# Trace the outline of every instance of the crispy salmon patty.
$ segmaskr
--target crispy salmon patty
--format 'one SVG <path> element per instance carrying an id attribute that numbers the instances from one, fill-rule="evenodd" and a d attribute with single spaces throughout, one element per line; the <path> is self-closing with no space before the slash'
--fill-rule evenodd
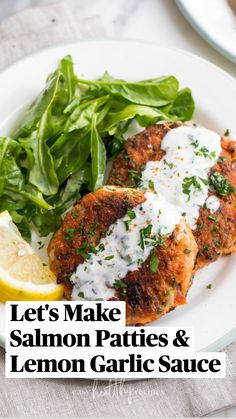
<path id="1" fill-rule="evenodd" d="M 197 249 L 196 242 L 190 229 L 181 217 L 170 236 L 165 237 L 163 241 L 154 247 L 152 252 L 137 270 L 129 271 L 122 280 L 122 286 L 115 289 L 113 299 L 126 301 L 127 313 L 127 325 L 144 324 L 160 317 L 169 311 L 186 302 L 186 295 L 191 284 Z M 109 227 L 131 211 L 144 203 L 146 199 L 145 192 L 132 189 L 107 187 L 85 196 L 66 215 L 62 226 L 54 235 L 48 247 L 50 266 L 60 282 L 65 283 L 65 296 L 70 300 L 72 291 L 71 276 L 79 265 L 85 263 L 87 255 L 77 249 L 90 251 L 100 244 L 101 239 L 105 237 L 109 240 L 107 234 Z M 153 250 L 155 254 L 155 269 L 153 269 Z"/>
<path id="2" fill-rule="evenodd" d="M 214 191 L 209 190 L 209 196 L 214 195 L 219 199 L 220 204 L 218 210 L 213 214 L 206 207 L 201 207 L 196 227 L 193 231 L 198 247 L 198 252 L 196 268 L 199 268 L 218 259 L 222 254 L 229 254 L 235 251 L 236 247 L 236 146 L 236 142 L 225 137 L 221 137 L 221 143 L 222 151 L 217 163 L 210 170 L 209 178 L 213 175 L 223 175 L 223 179 L 226 179 L 232 187 L 233 192 L 227 195 L 223 196 Z M 171 130 L 179 127 L 183 125 L 178 123 L 166 123 L 151 126 L 126 141 L 122 151 L 116 158 L 113 163 L 109 178 L 107 183 L 111 185 L 119 185 L 125 187 L 137 187 L 141 178 L 143 169 L 148 162 L 159 161 L 165 156 L 165 152 L 161 148 L 163 138 Z"/>

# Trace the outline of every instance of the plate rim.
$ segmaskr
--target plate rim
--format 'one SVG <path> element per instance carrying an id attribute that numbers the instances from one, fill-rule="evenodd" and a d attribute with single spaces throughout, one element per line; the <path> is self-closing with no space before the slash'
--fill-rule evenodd
<path id="1" fill-rule="evenodd" d="M 204 26 L 197 20 L 194 17 L 191 13 L 186 5 L 183 0 L 175 0 L 176 4 L 183 15 L 188 22 L 199 35 L 212 47 L 218 52 L 233 63 L 236 63 L 236 54 L 234 54 L 228 51 L 228 49 L 224 47 L 211 36 L 209 34 L 206 30 Z"/>
<path id="2" fill-rule="evenodd" d="M 134 39 L 124 38 L 120 39 L 115 37 L 107 39 L 103 37 L 95 39 L 80 40 L 72 42 L 64 42 L 42 48 L 40 50 L 32 52 L 14 62 L 0 70 L 0 77 L 10 70 L 14 68 L 14 67 L 27 61 L 34 57 L 49 51 L 59 49 L 63 47 L 75 47 L 76 45 L 85 44 L 108 43 L 139 44 L 156 47 L 163 50 L 173 51 L 196 60 L 197 61 L 203 63 L 216 70 L 226 77 L 235 84 L 235 77 L 218 65 L 200 55 L 194 53 L 184 49 L 170 46 L 166 46 L 154 41 L 147 41 L 140 39 Z M 177 2 L 181 2 L 183 0 L 174 0 Z M 235 63 L 236 61 L 236 55 L 235 57 Z"/>
<path id="3" fill-rule="evenodd" d="M 170 52 L 173 51 L 183 55 L 189 57 L 210 67 L 220 73 L 236 86 L 236 82 L 235 78 L 226 71 L 217 65 L 206 59 L 196 54 L 186 51 L 186 50 L 169 46 L 164 46 L 159 44 L 155 42 L 146 41 L 142 40 L 109 38 L 110 39 L 103 38 L 98 39 L 94 39 L 84 40 L 72 42 L 66 42 L 55 45 L 52 45 L 29 54 L 16 61 L 0 71 L 0 78 L 6 73 L 17 65 L 26 63 L 35 56 L 40 55 L 47 51 L 59 49 L 63 47 L 75 47 L 81 44 L 100 44 L 104 43 L 135 44 L 139 44 L 151 46 Z M 222 336 L 211 344 L 199 350 L 200 351 L 208 351 L 212 352 L 221 350 L 230 344 L 236 341 L 236 327 L 235 327 Z M 0 334 L 0 346 L 5 348 L 5 341 L 4 336 Z M 183 0 L 176 0 L 176 3 L 180 2 Z M 236 56 L 235 61 L 236 63 Z"/>

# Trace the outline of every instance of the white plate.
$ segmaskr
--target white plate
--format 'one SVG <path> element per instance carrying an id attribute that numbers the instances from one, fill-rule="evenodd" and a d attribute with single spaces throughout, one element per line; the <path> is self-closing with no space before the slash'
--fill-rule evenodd
<path id="1" fill-rule="evenodd" d="M 115 77 L 131 80 L 135 80 L 155 77 L 164 74 L 173 74 L 179 79 L 181 87 L 189 86 L 192 90 L 196 103 L 197 110 L 195 114 L 195 121 L 222 134 L 228 128 L 236 138 L 235 100 L 236 96 L 236 81 L 224 72 L 210 63 L 200 58 L 179 50 L 163 48 L 152 44 L 136 42 L 104 41 L 92 41 L 65 45 L 44 50 L 17 63 L 0 74 L 0 131 L 2 136 L 7 134 L 12 123 L 22 110 L 38 93 L 43 86 L 47 76 L 56 66 L 60 58 L 67 54 L 72 54 L 76 67 L 76 72 L 84 75 L 88 78 L 98 78 L 106 69 Z M 196 349 L 202 349 L 208 347 L 212 350 L 218 349 L 236 339 L 236 274 L 236 255 L 224 258 L 199 272 L 188 295 L 188 304 L 173 311 L 157 322 L 153 322 L 152 325 L 181 326 L 194 326 L 196 333 Z M 0 304 L 0 342 L 4 345 L 4 306 Z M 213 284 L 212 289 L 205 288 L 209 282 Z"/>
<path id="2" fill-rule="evenodd" d="M 231 7 L 228 0 L 175 0 L 178 6 L 185 17 L 198 33 L 213 47 L 230 60 L 236 63 L 236 14 Z"/>

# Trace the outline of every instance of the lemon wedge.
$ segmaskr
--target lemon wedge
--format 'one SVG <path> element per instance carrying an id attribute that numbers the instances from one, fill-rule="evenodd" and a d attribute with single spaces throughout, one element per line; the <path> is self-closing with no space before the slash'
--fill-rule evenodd
<path id="1" fill-rule="evenodd" d="M 63 292 L 63 286 L 56 283 L 56 278 L 47 265 L 45 266 L 29 244 L 22 238 L 17 228 L 12 221 L 10 214 L 6 210 L 0 214 L 0 301 L 5 302 L 11 300 L 44 300 L 51 301 L 61 299 Z"/>

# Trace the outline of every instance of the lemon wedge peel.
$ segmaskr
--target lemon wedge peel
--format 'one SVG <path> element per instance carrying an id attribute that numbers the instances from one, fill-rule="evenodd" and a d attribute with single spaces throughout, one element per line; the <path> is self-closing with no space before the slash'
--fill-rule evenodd
<path id="1" fill-rule="evenodd" d="M 13 301 L 52 301 L 62 299 L 64 286 L 56 283 L 56 278 L 49 268 L 43 264 L 32 248 L 21 236 L 17 228 L 13 223 L 9 213 L 5 210 L 0 216 L 0 302 Z"/>

